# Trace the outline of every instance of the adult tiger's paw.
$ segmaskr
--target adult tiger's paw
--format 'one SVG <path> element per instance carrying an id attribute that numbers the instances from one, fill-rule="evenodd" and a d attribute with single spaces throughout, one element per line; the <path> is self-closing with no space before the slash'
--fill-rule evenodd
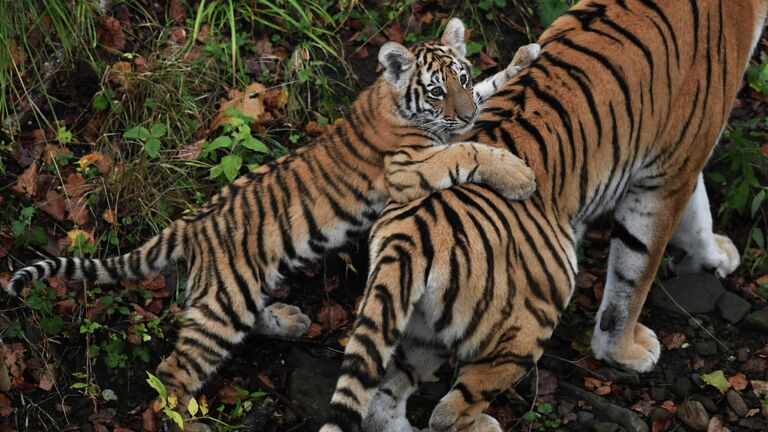
<path id="1" fill-rule="evenodd" d="M 491 187 L 508 199 L 519 200 L 528 198 L 536 189 L 535 173 L 531 168 L 527 166 L 523 160 L 506 150 L 494 148 L 490 153 L 487 161 L 481 162 L 483 182 Z"/>
<path id="2" fill-rule="evenodd" d="M 717 234 L 713 234 L 715 247 L 710 250 L 694 251 L 685 256 L 679 264 L 673 266 L 673 270 L 679 274 L 708 272 L 712 272 L 718 277 L 723 278 L 734 271 L 740 264 L 740 255 L 736 247 L 730 238 Z"/>
<path id="3" fill-rule="evenodd" d="M 651 371 L 655 366 L 660 356 L 660 344 L 656 335 L 652 330 L 637 322 L 633 335 L 622 342 L 618 336 L 614 337 L 610 332 L 602 331 L 598 325 L 595 329 L 592 340 L 592 349 L 596 358 L 611 364 L 643 373 Z"/>

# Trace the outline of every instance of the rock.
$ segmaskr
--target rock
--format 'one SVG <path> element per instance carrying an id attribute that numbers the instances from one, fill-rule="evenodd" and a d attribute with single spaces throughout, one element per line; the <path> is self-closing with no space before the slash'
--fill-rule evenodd
<path id="1" fill-rule="evenodd" d="M 699 401 L 709 413 L 713 413 L 717 412 L 718 408 L 714 401 L 710 398 L 700 393 L 696 393 L 691 395 L 690 400 Z"/>
<path id="2" fill-rule="evenodd" d="M 560 389 L 562 393 L 572 398 L 586 401 L 592 408 L 596 416 L 609 422 L 614 422 L 620 425 L 629 431 L 638 432 L 648 432 L 649 429 L 646 423 L 634 412 L 626 408 L 615 405 L 604 398 L 566 382 L 564 380 L 560 382 Z"/>
<path id="3" fill-rule="evenodd" d="M 739 348 L 736 353 L 736 357 L 737 361 L 742 363 L 746 362 L 749 358 L 749 354 L 750 352 L 749 348 L 745 347 L 741 348 Z"/>
<path id="4" fill-rule="evenodd" d="M 756 417 L 747 417 L 749 418 L 744 418 L 739 421 L 738 425 L 749 430 L 757 430 L 765 432 L 768 428 L 768 422 Z"/>
<path id="5" fill-rule="evenodd" d="M 662 287 L 655 288 L 651 294 L 651 304 L 661 308 L 682 315 L 706 313 L 713 311 L 720 297 L 725 291 L 720 281 L 712 275 L 704 274 L 687 274 L 661 283 Z"/>
<path id="6" fill-rule="evenodd" d="M 743 323 L 745 327 L 764 332 L 768 332 L 768 311 L 760 310 L 751 313 L 746 316 Z"/>
<path id="7" fill-rule="evenodd" d="M 697 401 L 690 400 L 681 404 L 677 407 L 676 414 L 679 419 L 686 425 L 696 431 L 706 431 L 709 423 L 709 416 L 703 405 Z"/>
<path id="8" fill-rule="evenodd" d="M 610 381 L 614 383 L 621 384 L 638 385 L 640 384 L 640 380 L 638 372 L 631 370 L 620 370 L 615 368 L 605 367 L 597 370 L 596 374 L 605 378 L 606 381 Z"/>
<path id="9" fill-rule="evenodd" d="M 687 396 L 690 391 L 692 387 L 691 379 L 682 376 L 675 379 L 673 386 L 673 391 L 679 398 L 683 398 Z"/>
<path id="10" fill-rule="evenodd" d="M 726 395 L 727 402 L 736 415 L 740 417 L 745 417 L 749 410 L 746 404 L 743 399 L 739 393 L 733 390 L 729 390 Z"/>
<path id="11" fill-rule="evenodd" d="M 339 372 L 340 363 L 331 359 L 313 356 L 301 348 L 295 347 L 290 352 L 286 361 L 290 369 L 288 380 L 288 393 L 290 398 L 297 402 L 299 406 L 305 410 L 308 417 L 308 424 L 311 430 L 317 430 L 321 427 L 327 413 L 330 402 L 336 383 Z"/>
<path id="12" fill-rule="evenodd" d="M 584 424 L 588 424 L 594 421 L 595 417 L 594 414 L 591 413 L 587 411 L 579 411 L 577 414 L 578 422 Z"/>
<path id="13" fill-rule="evenodd" d="M 701 355 L 713 355 L 717 354 L 717 343 L 712 340 L 707 340 L 703 341 L 695 342 L 694 345 L 697 353 Z"/>
<path id="14" fill-rule="evenodd" d="M 662 388 L 652 388 L 650 392 L 652 399 L 658 402 L 661 402 L 666 400 L 667 392 Z"/>
<path id="15" fill-rule="evenodd" d="M 723 427 L 722 421 L 721 421 L 719 417 L 716 416 L 712 418 L 711 419 L 708 425 L 707 432 L 725 432 L 727 429 Z"/>
<path id="16" fill-rule="evenodd" d="M 692 373 L 691 376 L 691 380 L 695 386 L 701 388 L 706 386 L 706 384 L 701 378 L 700 374 L 698 373 Z"/>
<path id="17" fill-rule="evenodd" d="M 619 425 L 615 423 L 605 422 L 596 422 L 593 426 L 593 430 L 596 432 L 614 432 L 618 429 Z"/>
<path id="18" fill-rule="evenodd" d="M 717 303 L 718 308 L 722 317 L 728 321 L 734 324 L 742 320 L 751 309 L 751 304 L 741 297 L 731 292 L 726 291 L 720 298 Z"/>

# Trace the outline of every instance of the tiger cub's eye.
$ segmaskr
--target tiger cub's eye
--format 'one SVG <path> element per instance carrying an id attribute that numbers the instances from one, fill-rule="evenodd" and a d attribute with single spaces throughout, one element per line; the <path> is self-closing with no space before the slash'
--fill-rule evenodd
<path id="1" fill-rule="evenodd" d="M 429 92 L 432 97 L 437 98 L 438 98 L 444 95 L 443 89 L 439 87 L 434 87 Z"/>
<path id="2" fill-rule="evenodd" d="M 468 82 L 468 75 L 464 74 L 459 77 L 460 82 L 462 86 L 466 86 Z"/>

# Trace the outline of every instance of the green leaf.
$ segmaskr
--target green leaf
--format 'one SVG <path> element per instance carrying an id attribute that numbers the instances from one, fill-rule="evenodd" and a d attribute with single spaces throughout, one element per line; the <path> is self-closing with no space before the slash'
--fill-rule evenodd
<path id="1" fill-rule="evenodd" d="M 561 15 L 569 8 L 569 4 L 564 0 L 538 0 L 537 11 L 543 27 L 548 27 Z"/>
<path id="2" fill-rule="evenodd" d="M 206 151 L 213 151 L 219 148 L 226 148 L 230 147 L 232 143 L 232 139 L 227 136 L 220 136 L 215 139 L 204 146 Z"/>
<path id="3" fill-rule="evenodd" d="M 765 239 L 762 230 L 758 227 L 754 227 L 751 232 L 751 237 L 752 239 L 760 249 L 764 249 L 765 247 Z"/>
<path id="4" fill-rule="evenodd" d="M 532 422 L 536 420 L 537 416 L 537 414 L 533 411 L 528 411 L 522 415 L 522 419 L 525 421 Z"/>
<path id="5" fill-rule="evenodd" d="M 114 391 L 110 389 L 104 389 L 101 394 L 103 399 L 106 401 L 116 401 L 119 399 L 118 398 Z"/>
<path id="6" fill-rule="evenodd" d="M 152 388 L 157 392 L 160 397 L 164 406 L 167 402 L 167 391 L 165 386 L 160 379 L 155 376 L 151 373 L 147 372 L 148 377 L 146 381 L 150 386 Z"/>
<path id="7" fill-rule="evenodd" d="M 147 153 L 150 157 L 154 157 L 158 155 L 160 150 L 161 145 L 160 141 L 156 138 L 150 138 L 145 142 L 144 148 Z"/>
<path id="8" fill-rule="evenodd" d="M 766 191 L 767 190 L 763 189 L 756 195 L 752 202 L 751 213 L 753 219 L 760 208 L 766 197 Z"/>
<path id="9" fill-rule="evenodd" d="M 237 155 L 227 155 L 221 159 L 221 166 L 225 175 L 230 182 L 234 180 L 237 176 L 242 165 L 242 158 Z"/>
<path id="10" fill-rule="evenodd" d="M 61 316 L 57 315 L 52 316 L 47 318 L 42 319 L 40 323 L 41 328 L 47 333 L 54 336 L 59 334 L 63 330 L 64 322 Z"/>
<path id="11" fill-rule="evenodd" d="M 75 383 L 70 386 L 70 388 L 75 389 L 81 389 L 87 387 L 87 385 L 88 384 L 79 382 L 80 383 Z"/>
<path id="12" fill-rule="evenodd" d="M 251 150 L 262 153 L 269 153 L 269 148 L 261 141 L 253 137 L 249 137 L 242 141 L 241 145 Z"/>
<path id="13" fill-rule="evenodd" d="M 742 181 L 735 188 L 732 192 L 730 202 L 733 207 L 740 212 L 744 212 L 749 196 L 750 188 L 748 182 Z"/>
<path id="14" fill-rule="evenodd" d="M 124 132 L 123 138 L 128 139 L 133 139 L 146 140 L 151 137 L 150 131 L 146 128 L 142 126 L 137 126 Z"/>
<path id="15" fill-rule="evenodd" d="M 34 243 L 40 246 L 45 246 L 48 242 L 48 236 L 46 232 L 43 228 L 37 226 L 32 228 L 31 235 L 32 233 L 32 239 Z"/>
<path id="16" fill-rule="evenodd" d="M 722 370 L 719 370 L 708 374 L 701 375 L 701 379 L 706 383 L 718 389 L 721 393 L 725 393 L 731 386 L 730 382 L 726 378 Z"/>
<path id="17" fill-rule="evenodd" d="M 197 401 L 193 396 L 189 401 L 187 407 L 187 409 L 190 414 L 190 415 L 194 417 L 197 413 L 199 409 L 199 406 Z"/>
<path id="18" fill-rule="evenodd" d="M 215 179 L 219 177 L 223 172 L 223 170 L 221 164 L 218 164 L 210 169 L 209 174 L 210 179 Z"/>
<path id="19" fill-rule="evenodd" d="M 109 106 L 109 100 L 105 95 L 101 94 L 98 94 L 93 100 L 92 104 L 95 109 L 99 111 L 105 111 Z"/>
<path id="20" fill-rule="evenodd" d="M 150 129 L 150 133 L 153 137 L 158 138 L 162 137 L 166 134 L 167 128 L 165 124 L 163 123 L 158 123 L 153 125 L 152 125 Z"/>
<path id="21" fill-rule="evenodd" d="M 177 412 L 168 407 L 167 407 L 163 409 L 163 411 L 166 415 L 169 418 L 173 421 L 183 430 L 184 428 L 184 422 L 182 416 Z"/>
<path id="22" fill-rule="evenodd" d="M 549 414 L 553 412 L 553 408 L 551 404 L 547 403 L 543 403 L 537 407 L 537 411 L 541 414 L 545 415 Z"/>
<path id="23" fill-rule="evenodd" d="M 472 41 L 468 41 L 466 45 L 466 57 L 469 57 L 480 52 L 484 46 L 480 43 Z"/>

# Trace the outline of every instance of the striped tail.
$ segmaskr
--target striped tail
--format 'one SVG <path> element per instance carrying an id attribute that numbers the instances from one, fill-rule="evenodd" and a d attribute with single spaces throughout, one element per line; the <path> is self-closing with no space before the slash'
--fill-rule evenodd
<path id="1" fill-rule="evenodd" d="M 371 400 L 382 380 L 416 302 L 420 299 L 424 291 L 424 260 L 412 259 L 414 246 L 412 241 L 392 238 L 382 242 L 387 245 L 378 253 L 371 252 L 375 257 L 372 263 L 365 295 L 352 337 L 346 348 L 338 382 L 331 403 L 328 419 L 319 432 L 347 432 L 360 431 Z"/>
<path id="2" fill-rule="evenodd" d="M 16 271 L 9 280 L 6 290 L 11 296 L 17 296 L 22 289 L 35 281 L 54 276 L 66 278 L 70 280 L 84 280 L 92 282 L 113 283 L 123 280 L 138 281 L 149 275 L 161 271 L 165 266 L 186 256 L 185 239 L 185 230 L 188 223 L 182 219 L 174 222 L 139 248 L 120 256 L 104 259 L 54 258 L 41 261 Z"/>

